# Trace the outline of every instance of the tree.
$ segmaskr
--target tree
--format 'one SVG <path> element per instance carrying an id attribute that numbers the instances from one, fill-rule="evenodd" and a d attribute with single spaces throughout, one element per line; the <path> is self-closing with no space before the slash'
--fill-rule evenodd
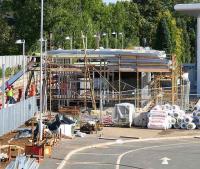
<path id="1" fill-rule="evenodd" d="M 186 62 L 195 61 L 195 45 L 196 35 L 195 31 L 196 27 L 196 19 L 189 17 L 184 17 L 173 10 L 175 3 L 186 2 L 189 0 L 180 1 L 182 0 L 132 0 L 132 2 L 119 2 L 107 5 L 100 0 L 46 0 L 44 4 L 44 37 L 49 40 L 49 35 L 52 34 L 53 38 L 52 40 L 54 49 L 67 47 L 66 36 L 73 36 L 73 47 L 78 49 L 83 48 L 81 36 L 81 30 L 88 38 L 88 48 L 96 48 L 94 35 L 97 34 L 107 33 L 109 37 L 109 47 L 115 47 L 115 39 L 112 35 L 112 31 L 119 32 L 123 32 L 124 36 L 124 47 L 127 48 L 141 45 L 144 38 L 146 39 L 148 46 L 161 50 L 166 50 L 167 53 L 175 53 L 180 62 Z M 38 40 L 40 37 L 40 1 L 36 0 L 27 1 L 5 0 L 1 3 L 0 24 L 1 31 L 0 38 L 0 50 L 1 54 L 12 54 L 17 53 L 17 49 L 21 49 L 14 44 L 16 39 L 26 39 L 26 51 L 32 51 L 39 50 Z M 105 37 L 101 38 L 100 45 L 105 47 Z M 120 41 L 118 38 L 118 46 L 122 46 Z M 11 15 L 10 19 L 4 19 Z"/>
<path id="2" fill-rule="evenodd" d="M 11 26 L 8 25 L 5 19 L 1 16 L 0 17 L 0 55 L 15 54 L 16 54 L 17 48 L 16 50 L 16 45 L 13 43 L 15 42 L 12 35 L 13 34 L 13 30 Z"/>
<path id="3" fill-rule="evenodd" d="M 157 28 L 156 35 L 155 49 L 162 50 L 166 51 L 166 53 L 171 54 L 172 50 L 171 36 L 170 33 L 169 28 L 167 22 L 165 18 L 162 18 L 159 23 Z"/>

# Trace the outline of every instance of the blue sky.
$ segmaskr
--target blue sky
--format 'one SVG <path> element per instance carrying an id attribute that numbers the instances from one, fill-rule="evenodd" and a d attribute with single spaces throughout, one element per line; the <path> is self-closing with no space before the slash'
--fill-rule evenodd
<path id="1" fill-rule="evenodd" d="M 102 0 L 107 3 L 112 3 L 116 2 L 116 0 Z"/>

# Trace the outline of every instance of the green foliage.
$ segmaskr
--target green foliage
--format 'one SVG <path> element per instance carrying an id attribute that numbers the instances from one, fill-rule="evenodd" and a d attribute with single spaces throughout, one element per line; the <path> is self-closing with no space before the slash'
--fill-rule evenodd
<path id="1" fill-rule="evenodd" d="M 165 18 L 162 18 L 159 23 L 157 29 L 156 39 L 155 48 L 159 50 L 163 50 L 167 52 L 167 53 L 171 53 L 172 49 L 171 37 L 169 29 L 167 22 Z"/>
<path id="2" fill-rule="evenodd" d="M 132 0 L 132 2 L 119 2 L 107 5 L 101 0 L 46 0 L 44 3 L 44 30 L 45 38 L 50 39 L 50 35 L 52 35 L 52 41 L 53 49 L 62 48 L 69 49 L 69 41 L 64 40 L 66 36 L 73 37 L 73 48 L 83 48 L 81 36 L 81 32 L 87 36 L 88 43 L 88 48 L 94 48 L 96 47 L 94 35 L 99 34 L 107 33 L 109 41 L 108 44 L 109 48 L 115 48 L 115 36 L 112 35 L 112 32 L 122 32 L 124 36 L 124 47 L 127 48 L 143 45 L 143 40 L 145 37 L 147 44 L 145 45 L 161 50 L 165 50 L 168 54 L 175 53 L 180 63 L 181 62 L 190 62 L 195 60 L 195 26 L 196 22 L 194 18 L 186 17 L 175 12 L 173 8 L 176 3 L 183 3 L 189 0 Z M 0 22 L 0 54 L 15 54 L 20 52 L 21 48 L 14 44 L 15 40 L 20 38 L 26 40 L 26 50 L 30 53 L 39 51 L 40 47 L 38 40 L 40 36 L 40 1 L 36 0 L 27 1 L 23 0 L 4 0 L 1 5 Z M 101 36 L 100 45 L 106 47 L 106 37 Z M 118 35 L 117 45 L 120 49 L 122 42 L 120 35 Z M 8 14 L 14 17 L 8 20 Z"/>
<path id="3" fill-rule="evenodd" d="M 7 68 L 6 68 L 5 72 L 5 76 L 8 77 L 11 75 L 12 75 L 13 69 L 9 67 Z"/>
<path id="4" fill-rule="evenodd" d="M 2 78 L 2 68 L 0 68 L 0 78 Z"/>

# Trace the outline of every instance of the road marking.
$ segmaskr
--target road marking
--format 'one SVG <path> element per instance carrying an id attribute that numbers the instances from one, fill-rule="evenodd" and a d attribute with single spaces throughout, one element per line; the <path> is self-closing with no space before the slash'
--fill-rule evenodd
<path id="1" fill-rule="evenodd" d="M 146 150 L 154 148 L 166 147 L 171 146 L 184 145 L 194 143 L 200 143 L 198 142 L 192 142 L 188 143 L 185 143 L 171 144 L 157 146 L 153 146 L 138 148 L 139 149 L 130 150 L 126 152 L 125 152 L 118 157 L 116 164 L 116 168 L 114 169 L 119 169 L 120 167 L 120 163 L 122 158 L 126 155 L 130 153 L 135 152 L 141 150 Z"/>
<path id="2" fill-rule="evenodd" d="M 117 156 L 121 155 L 119 153 L 117 154 L 107 154 L 93 153 L 77 153 L 75 154 L 82 155 L 91 155 L 104 156 L 112 156 L 119 155 Z"/>
<path id="3" fill-rule="evenodd" d="M 64 158 L 64 159 L 57 168 L 58 169 L 62 169 L 64 168 L 66 163 L 71 157 L 73 155 L 81 151 L 82 151 L 93 148 L 97 147 L 99 148 L 105 146 L 117 145 L 116 144 L 116 142 L 105 142 L 107 143 L 102 143 L 86 146 L 70 151 Z M 154 138 L 150 138 L 134 140 L 125 140 L 124 143 L 134 143 L 152 141 L 162 141 L 169 140 L 186 139 L 190 139 L 195 137 L 199 137 L 199 135 L 194 135 L 196 136 L 186 136 L 172 137 L 168 137 Z"/>
<path id="4" fill-rule="evenodd" d="M 161 158 L 163 159 L 159 159 L 163 162 L 160 164 L 167 165 L 168 165 L 168 161 L 172 159 L 170 159 L 166 157 Z"/>
<path id="5" fill-rule="evenodd" d="M 70 162 L 69 165 L 103 165 L 107 166 L 110 165 L 114 165 L 112 164 L 111 164 L 107 163 L 109 164 L 98 162 Z"/>

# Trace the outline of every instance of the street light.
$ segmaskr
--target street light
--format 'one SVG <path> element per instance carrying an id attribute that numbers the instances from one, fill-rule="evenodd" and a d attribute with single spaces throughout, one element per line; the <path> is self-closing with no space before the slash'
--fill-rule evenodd
<path id="1" fill-rule="evenodd" d="M 123 45 L 124 41 L 123 40 L 124 36 L 122 32 L 119 33 L 119 34 L 121 37 L 121 43 L 122 47 L 121 45 L 122 49 L 124 48 L 124 43 Z"/>
<path id="2" fill-rule="evenodd" d="M 20 40 L 22 39 L 18 40 L 14 43 L 18 44 L 22 44 L 23 46 L 23 98 L 25 101 L 25 71 L 26 73 L 25 68 L 26 59 L 25 52 L 25 40 Z"/>
<path id="3" fill-rule="evenodd" d="M 100 35 L 96 34 L 93 36 L 96 40 L 96 44 L 98 50 L 99 49 L 100 37 Z"/>
<path id="4" fill-rule="evenodd" d="M 106 37 L 106 47 L 108 50 L 108 35 L 105 33 L 103 33 L 102 36 Z"/>
<path id="5" fill-rule="evenodd" d="M 25 121 L 25 86 L 26 88 L 25 83 L 25 71 L 26 73 L 25 68 L 26 57 L 25 54 L 25 40 L 20 40 L 22 39 L 18 40 L 14 43 L 18 44 L 22 44 L 23 46 L 23 101 L 24 99 L 23 106 L 23 115 L 24 113 L 23 117 L 24 119 L 23 120 Z"/>
<path id="6" fill-rule="evenodd" d="M 83 35 L 80 37 L 84 40 L 85 38 L 85 49 L 87 49 L 87 36 Z"/>
<path id="7" fill-rule="evenodd" d="M 41 39 L 39 39 L 39 42 L 43 44 L 42 45 L 44 44 L 44 48 L 43 59 L 45 60 L 41 61 L 44 63 L 44 82 L 45 80 L 44 87 L 44 91 L 45 89 L 44 93 L 45 93 L 43 98 L 44 100 L 44 107 L 43 105 L 44 109 L 44 112 L 47 112 L 47 88 L 46 90 L 47 84 L 47 39 L 42 39 L 42 42 Z"/>
<path id="8" fill-rule="evenodd" d="M 43 38 L 43 14 L 44 2 L 45 1 L 41 0 L 41 18 L 40 33 L 40 40 L 41 38 L 40 45 L 40 110 L 39 119 L 40 117 L 39 126 L 39 140 L 42 141 L 43 131 L 42 116 L 43 111 L 42 107 L 43 99 L 42 95 L 43 91 L 42 86 L 43 88 L 43 40 L 42 42 Z"/>
<path id="9" fill-rule="evenodd" d="M 117 49 L 117 33 L 115 32 L 113 32 L 112 35 L 115 35 L 115 49 Z"/>
<path id="10" fill-rule="evenodd" d="M 72 51 L 72 37 L 67 36 L 65 39 L 66 40 L 70 40 L 70 48 Z"/>

